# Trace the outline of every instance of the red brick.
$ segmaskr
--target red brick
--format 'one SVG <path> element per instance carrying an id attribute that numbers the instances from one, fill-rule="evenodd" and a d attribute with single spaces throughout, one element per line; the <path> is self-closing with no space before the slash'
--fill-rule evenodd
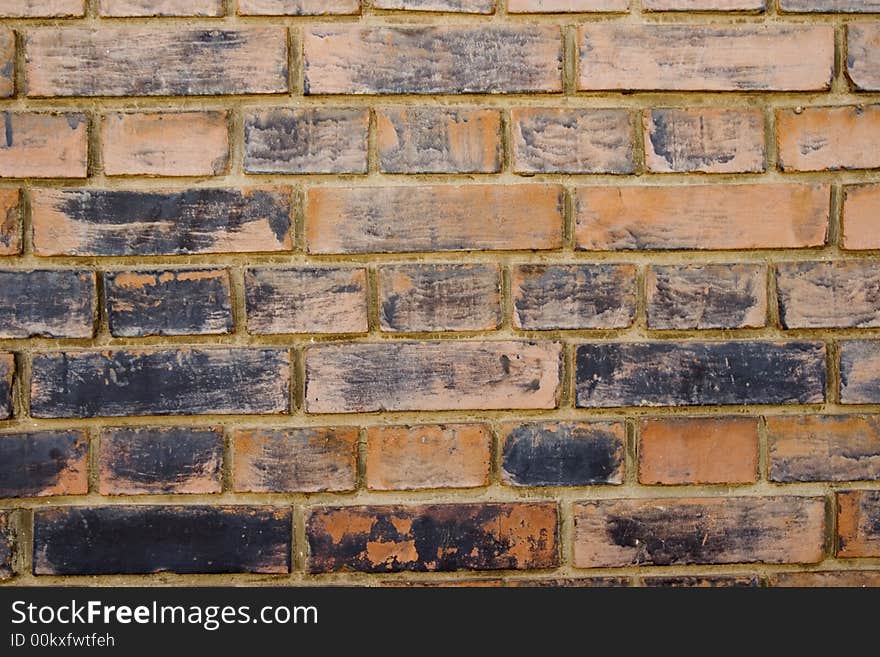
<path id="1" fill-rule="evenodd" d="M 875 259 L 854 261 L 781 263 L 777 265 L 777 286 L 779 301 L 780 322 L 784 328 L 853 328 L 880 327 L 880 263 Z"/>
<path id="2" fill-rule="evenodd" d="M 5 124 L 5 137 L 0 143 L 0 177 L 13 178 L 87 178 L 88 156 L 88 124 L 85 114 L 49 114 L 6 112 L 4 116 Z"/>
<path id="3" fill-rule="evenodd" d="M 875 404 L 880 403 L 880 340 L 846 340 L 839 343 L 840 357 L 840 401 L 844 404 Z"/>
<path id="4" fill-rule="evenodd" d="M 13 95 L 14 88 L 15 66 L 14 62 L 16 53 L 15 36 L 11 29 L 0 28 L 0 97 L 8 97 Z"/>
<path id="5" fill-rule="evenodd" d="M 306 237 L 309 252 L 317 254 L 485 250 L 554 249 L 562 247 L 562 186 L 547 184 L 543 185 L 489 185 L 374 187 L 346 188 L 317 187 L 307 190 Z"/>
<path id="6" fill-rule="evenodd" d="M 796 12 L 826 12 L 857 13 L 861 12 L 870 13 L 880 12 L 880 0 L 780 0 L 780 7 L 781 11 Z"/>
<path id="7" fill-rule="evenodd" d="M 226 171 L 229 146 L 226 112 L 164 112 L 160 113 L 116 113 L 104 115 L 101 126 L 102 156 L 106 175 L 206 176 L 219 175 Z"/>
<path id="8" fill-rule="evenodd" d="M 305 351 L 306 375 L 306 408 L 309 413 L 359 413 L 377 411 L 487 409 L 550 409 L 556 407 L 559 392 L 561 344 L 555 343 L 539 344 L 509 341 L 485 342 L 454 342 L 446 341 L 402 342 L 312 344 Z"/>
<path id="9" fill-rule="evenodd" d="M 348 570 L 371 572 L 541 569 L 559 565 L 557 517 L 557 505 L 550 503 L 487 503 L 483 504 L 453 504 L 422 506 L 384 506 L 320 507 L 312 511 L 307 520 L 306 531 L 310 548 L 309 569 L 314 573 Z"/>
<path id="10" fill-rule="evenodd" d="M 375 9 L 388 10 L 399 10 L 445 12 L 469 13 L 476 14 L 494 14 L 495 0 L 373 0 L 372 5 Z"/>
<path id="11" fill-rule="evenodd" d="M 758 451 L 758 423 L 756 418 L 680 418 L 641 420 L 639 434 L 639 481 L 644 484 L 680 485 L 685 484 L 728 484 L 751 483 L 757 481 Z"/>
<path id="12" fill-rule="evenodd" d="M 847 74 L 857 91 L 875 91 L 880 90 L 880 22 L 848 24 L 847 29 Z"/>
<path id="13" fill-rule="evenodd" d="M 843 216 L 842 243 L 844 248 L 853 250 L 880 249 L 880 192 L 880 185 L 845 186 Z"/>
<path id="14" fill-rule="evenodd" d="M 818 184 L 745 184 L 741 185 L 582 187 L 575 193 L 577 203 L 575 237 L 578 248 L 583 250 L 764 249 L 817 247 L 825 243 L 830 207 L 830 186 Z"/>
<path id="15" fill-rule="evenodd" d="M 645 111 L 643 117 L 645 135 L 646 165 L 649 171 L 662 173 L 673 172 L 736 173 L 760 172 L 765 170 L 764 116 L 760 109 L 707 108 L 663 108 Z"/>
<path id="16" fill-rule="evenodd" d="M 27 95 L 33 97 L 66 96 L 141 96 L 251 94 L 282 93 L 288 91 L 288 63 L 287 30 L 281 27 L 265 27 L 230 29 L 201 29 L 140 26 L 81 28 L 35 28 L 24 31 L 26 58 L 25 70 Z M 0 37 L 0 54 L 4 50 Z M 4 87 L 0 80 L 0 95 Z"/>
<path id="17" fill-rule="evenodd" d="M 511 110 L 514 158 L 514 170 L 518 173 L 601 173 L 620 174 L 633 172 L 633 132 L 630 114 L 627 110 L 607 109 L 563 109 L 521 108 Z"/>
<path id="18" fill-rule="evenodd" d="M 488 330 L 498 328 L 501 323 L 501 273 L 498 265 L 465 264 L 429 265 L 416 264 L 379 267 L 378 272 L 378 298 L 382 330 L 395 332 Z"/>
<path id="19" fill-rule="evenodd" d="M 492 436 L 489 426 L 478 424 L 453 424 L 449 425 L 390 426 L 371 427 L 367 431 L 367 450 L 366 479 L 368 488 L 375 490 L 398 490 L 486 487 L 489 483 Z"/>
<path id="20" fill-rule="evenodd" d="M 624 500 L 607 500 L 579 503 L 574 506 L 574 565 L 581 568 L 616 567 L 639 565 L 727 564 L 732 563 L 817 563 L 824 558 L 825 502 L 821 497 L 726 497 L 722 498 L 679 498 Z"/>
<path id="21" fill-rule="evenodd" d="M 763 11 L 766 7 L 766 0 L 643 0 L 643 9 L 650 11 Z"/>
<path id="22" fill-rule="evenodd" d="M 350 491 L 356 489 L 358 429 L 353 427 L 305 428 L 236 430 L 233 439 L 233 487 L 237 492 L 279 493 L 337 491 Z"/>
<path id="23" fill-rule="evenodd" d="M 224 0 L 99 0 L 99 12 L 101 16 L 114 17 L 145 16 L 223 16 L 225 12 Z"/>
<path id="24" fill-rule="evenodd" d="M 21 244 L 21 219 L 20 198 L 19 189 L 0 189 L 0 255 L 15 255 L 20 252 Z"/>
<path id="25" fill-rule="evenodd" d="M 243 15 L 266 15 L 271 16 L 296 15 L 355 14 L 360 12 L 360 0 L 238 0 L 238 14 Z"/>
<path id="26" fill-rule="evenodd" d="M 85 0 L 5 0 L 0 9 L 0 17 L 21 18 L 64 17 L 82 17 L 85 13 Z"/>
<path id="27" fill-rule="evenodd" d="M 837 497 L 838 511 L 837 516 L 838 534 L 837 538 L 836 557 L 844 558 L 880 557 L 880 491 L 866 491 L 838 492 Z"/>
<path id="28" fill-rule="evenodd" d="M 565 13 L 588 12 L 624 12 L 629 10 L 631 0 L 508 0 L 508 12 L 513 13 Z"/>
<path id="29" fill-rule="evenodd" d="M 71 495 L 82 495 L 88 492 L 88 435 L 83 431 L 46 431 L 0 435 L 0 498 L 17 498 Z"/>
<path id="30" fill-rule="evenodd" d="M 580 54 L 578 88 L 582 90 L 758 91 L 763 90 L 824 90 L 830 88 L 834 65 L 834 34 L 832 25 L 769 24 L 729 25 L 608 23 L 581 25 L 579 34 Z"/>
<path id="31" fill-rule="evenodd" d="M 777 137 L 780 167 L 787 171 L 809 171 L 880 168 L 880 105 L 869 106 L 823 107 L 777 111 Z"/>
<path id="32" fill-rule="evenodd" d="M 774 573 L 769 576 L 769 585 L 777 587 L 816 587 L 875 588 L 880 587 L 880 570 L 842 570 L 838 571 L 819 571 Z"/>

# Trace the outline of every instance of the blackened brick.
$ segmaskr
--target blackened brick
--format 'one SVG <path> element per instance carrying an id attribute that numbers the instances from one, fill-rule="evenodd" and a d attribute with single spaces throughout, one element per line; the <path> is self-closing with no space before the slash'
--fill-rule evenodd
<path id="1" fill-rule="evenodd" d="M 46 431 L 27 433 L 0 434 L 0 498 L 32 497 L 85 494 L 88 490 L 87 456 L 88 450 L 88 438 L 84 431 Z"/>
<path id="2" fill-rule="evenodd" d="M 17 270 L 0 271 L 0 337 L 7 338 L 47 337 L 54 338 L 92 338 L 96 312 L 95 273 L 86 271 L 46 270 L 25 271 Z"/>

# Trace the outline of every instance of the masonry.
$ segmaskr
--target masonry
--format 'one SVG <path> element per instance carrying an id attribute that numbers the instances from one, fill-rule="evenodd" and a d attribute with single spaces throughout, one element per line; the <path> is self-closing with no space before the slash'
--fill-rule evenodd
<path id="1" fill-rule="evenodd" d="M 0 474 L 0 578 L 7 584 L 657 586 L 880 585 L 880 1 L 865 0 L 0 0 Z"/>

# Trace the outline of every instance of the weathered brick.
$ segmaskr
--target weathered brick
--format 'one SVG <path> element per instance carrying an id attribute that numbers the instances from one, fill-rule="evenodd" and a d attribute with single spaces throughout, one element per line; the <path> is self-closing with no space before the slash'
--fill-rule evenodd
<path id="1" fill-rule="evenodd" d="M 0 270 L 0 338 L 48 337 L 53 338 L 89 338 L 93 336 L 96 310 L 96 278 L 94 272 L 61 270 Z"/>
<path id="2" fill-rule="evenodd" d="M 498 265 L 468 264 L 412 264 L 380 267 L 378 271 L 378 294 L 380 324 L 383 330 L 394 332 L 488 330 L 498 328 L 501 323 L 501 273 Z"/>
<path id="3" fill-rule="evenodd" d="M 770 24 L 710 25 L 606 23 L 581 25 L 579 35 L 580 60 L 578 88 L 582 90 L 756 91 L 763 90 L 824 90 L 830 88 L 834 66 L 834 34 L 832 25 Z"/>
<path id="4" fill-rule="evenodd" d="M 880 341 L 853 341 L 840 342 L 840 401 L 845 404 L 859 404 L 880 403 Z"/>
<path id="5" fill-rule="evenodd" d="M 176 255 L 202 253 L 286 251 L 291 248 L 290 225 L 291 206 L 290 189 L 285 187 L 235 189 L 191 189 L 176 191 L 143 191 L 60 189 L 39 189 L 32 192 L 33 239 L 35 253 L 40 256 L 67 255 L 87 256 Z"/>
<path id="6" fill-rule="evenodd" d="M 500 111 L 491 109 L 432 107 L 401 107 L 377 109 L 377 139 L 380 170 L 387 173 L 494 173 L 500 171 L 502 162 L 502 128 Z"/>
<path id="7" fill-rule="evenodd" d="M 697 108 L 662 108 L 645 111 L 643 115 L 647 170 L 654 172 L 748 173 L 765 171 L 764 114 L 760 108 L 737 109 L 731 108 L 701 107 Z"/>
<path id="8" fill-rule="evenodd" d="M 624 12 L 629 10 L 631 0 L 508 0 L 508 12 L 513 13 L 564 13 L 587 12 Z"/>
<path id="9" fill-rule="evenodd" d="M 225 15 L 225 0 L 99 0 L 99 12 L 101 16 L 112 17 L 147 16 L 206 16 L 213 17 Z"/>
<path id="10" fill-rule="evenodd" d="M 223 456 L 223 434 L 220 428 L 169 427 L 165 428 L 123 427 L 102 430 L 99 437 L 98 484 L 100 495 L 200 494 L 219 493 L 221 489 L 221 472 Z"/>
<path id="11" fill-rule="evenodd" d="M 113 113 L 104 115 L 101 125 L 102 156 L 105 175 L 203 176 L 220 175 L 226 171 L 229 147 L 227 113 L 220 111 L 201 112 Z"/>
<path id="12" fill-rule="evenodd" d="M 398 26 L 368 27 L 335 24 L 308 28 L 303 34 L 305 94 L 426 94 L 562 92 L 562 41 L 560 28 L 555 26 L 515 25 L 487 26 Z"/>
<path id="13" fill-rule="evenodd" d="M 244 168 L 247 173 L 260 174 L 276 173 L 293 174 L 362 174 L 367 172 L 367 151 L 369 111 L 365 109 L 328 108 L 303 109 L 274 108 L 246 114 L 244 130 L 245 137 Z"/>
<path id="14" fill-rule="evenodd" d="M 780 168 L 787 171 L 812 171 L 846 169 L 880 168 L 880 104 L 867 106 L 823 107 L 777 110 L 777 138 Z"/>
<path id="15" fill-rule="evenodd" d="M 620 174 L 633 172 L 633 132 L 630 114 L 627 110 L 611 109 L 565 109 L 520 108 L 511 110 L 514 159 L 514 170 L 519 173 L 599 173 Z"/>
<path id="16" fill-rule="evenodd" d="M 824 559 L 825 503 L 822 497 L 727 497 L 723 498 L 676 498 L 652 500 L 605 500 L 580 503 L 574 506 L 574 565 L 581 568 L 657 565 L 750 563 L 816 563 Z"/>
<path id="17" fill-rule="evenodd" d="M 804 248 L 824 245 L 829 221 L 830 187 L 826 184 L 734 184 L 679 186 L 584 187 L 577 190 L 575 235 L 577 246 L 581 250 L 702 249 L 709 250 L 771 248 Z"/>
<path id="18" fill-rule="evenodd" d="M 811 481 L 851 481 L 880 479 L 880 416 L 830 416 L 811 415 L 807 416 L 783 416 L 766 418 L 768 436 L 770 480 L 780 482 Z"/>
<path id="19" fill-rule="evenodd" d="M 682 343 L 604 343 L 579 345 L 576 354 L 576 380 L 577 406 L 582 407 L 665 406 L 819 403 L 825 401 L 825 344 L 820 342 L 690 342 Z"/>
<path id="20" fill-rule="evenodd" d="M 639 427 L 639 481 L 644 484 L 678 485 L 683 484 L 724 484 L 751 483 L 757 481 L 758 453 L 758 422 L 756 418 L 673 418 L 641 420 Z"/>
<path id="21" fill-rule="evenodd" d="M 0 17 L 19 18 L 82 17 L 85 13 L 85 0 L 5 0 L 0 7 Z"/>
<path id="22" fill-rule="evenodd" d="M 559 390 L 561 346 L 557 343 L 428 341 L 424 342 L 407 342 L 320 344 L 307 347 L 305 352 L 306 374 L 306 408 L 309 413 L 350 413 L 380 411 L 482 409 L 548 409 L 556 407 Z"/>
<path id="23" fill-rule="evenodd" d="M 0 419 L 6 419 L 12 417 L 13 411 L 13 385 L 15 374 L 14 356 L 10 353 L 0 353 Z"/>
<path id="24" fill-rule="evenodd" d="M 512 271 L 511 283 L 514 308 L 513 321 L 517 328 L 530 330 L 626 328 L 632 324 L 635 313 L 635 266 L 611 264 L 557 265 L 526 264 L 517 266 Z"/>
<path id="25" fill-rule="evenodd" d="M 562 247 L 562 188 L 557 185 L 485 185 L 336 188 L 322 187 L 312 188 L 307 191 L 306 235 L 309 252 L 319 254 L 432 251 L 553 249 Z"/>
<path id="26" fill-rule="evenodd" d="M 36 510 L 34 517 L 34 575 L 51 575 L 145 574 L 159 572 L 187 573 L 288 573 L 290 566 L 291 540 L 291 512 L 287 508 L 235 506 L 164 506 L 74 507 Z"/>
<path id="27" fill-rule="evenodd" d="M 249 333 L 261 334 L 302 333 L 364 333 L 368 331 L 367 308 L 367 274 L 364 268 L 323 268 L 299 267 L 280 269 L 248 269 L 245 274 L 247 321 Z"/>
<path id="28" fill-rule="evenodd" d="M 351 491 L 357 487 L 357 455 L 358 429 L 354 427 L 304 428 L 236 430 L 234 435 L 233 462 L 233 485 L 235 490 L 241 492 L 278 493 L 336 491 Z"/>
<path id="29" fill-rule="evenodd" d="M 14 498 L 85 494 L 88 490 L 87 456 L 88 452 L 88 437 L 84 431 L 47 431 L 4 434 L 0 435 L 0 498 Z"/>
<path id="30" fill-rule="evenodd" d="M 0 97 L 8 97 L 13 95 L 14 90 L 15 68 L 15 57 L 16 53 L 15 36 L 11 29 L 0 28 Z"/>
<path id="31" fill-rule="evenodd" d="M 21 219 L 20 198 L 19 189 L 0 189 L 0 256 L 19 254 L 21 246 Z"/>
<path id="32" fill-rule="evenodd" d="M 34 417 L 51 418 L 199 414 L 249 414 L 286 413 L 289 409 L 290 365 L 287 351 L 278 349 L 215 349 L 205 350 L 184 349 L 178 350 L 122 351 L 77 351 L 34 354 L 31 388 L 31 412 Z"/>
<path id="33" fill-rule="evenodd" d="M 495 5 L 495 0 L 373 0 L 372 5 L 375 9 L 447 12 L 482 14 L 489 14 L 494 13 Z"/>
<path id="34" fill-rule="evenodd" d="M 769 579 L 770 586 L 779 587 L 816 587 L 853 588 L 880 587 L 880 570 L 842 570 L 836 571 L 784 572 L 770 574 Z"/>
<path id="35" fill-rule="evenodd" d="M 880 22 L 871 22 L 869 23 L 856 23 L 847 25 L 847 74 L 855 87 L 857 91 L 875 91 L 880 90 Z"/>
<path id="36" fill-rule="evenodd" d="M 714 329 L 753 328 L 765 326 L 767 311 L 767 269 L 765 265 L 738 264 L 688 265 L 650 266 L 646 272 L 647 312 L 648 327 L 652 329 Z"/>
<path id="37" fill-rule="evenodd" d="M 231 306 L 229 273 L 225 270 L 114 271 L 104 275 L 104 295 L 110 332 L 113 336 L 132 337 L 159 335 L 224 334 L 232 331 L 233 324 Z"/>
<path id="38" fill-rule="evenodd" d="M 866 249 L 880 249 L 880 189 L 880 185 L 861 185 L 844 187 L 844 199 L 842 238 L 842 244 L 845 249 L 859 250 Z"/>
<path id="39" fill-rule="evenodd" d="M 393 426 L 372 427 L 367 430 L 366 480 L 368 488 L 375 490 L 409 490 L 416 489 L 469 488 L 489 485 L 492 436 L 490 427 L 480 424 L 452 424 L 447 425 Z"/>
<path id="40" fill-rule="evenodd" d="M 238 0 L 238 14 L 243 15 L 268 15 L 272 16 L 293 15 L 356 14 L 360 12 L 360 0 Z"/>
<path id="41" fill-rule="evenodd" d="M 838 492 L 837 497 L 838 512 L 837 517 L 838 531 L 836 553 L 839 558 L 880 557 L 880 491 L 866 491 Z"/>
<path id="42" fill-rule="evenodd" d="M 75 113 L 55 114 L 3 112 L 5 136 L 0 139 L 0 177 L 11 178 L 83 178 L 87 177 L 88 141 L 88 123 L 85 115 Z"/>
<path id="43" fill-rule="evenodd" d="M 826 12 L 857 13 L 862 12 L 869 13 L 880 12 L 880 0 L 780 0 L 780 8 L 782 11 L 797 12 Z"/>
<path id="44" fill-rule="evenodd" d="M 648 11 L 763 11 L 766 7 L 767 0 L 643 0 L 643 8 Z"/>
<path id="45" fill-rule="evenodd" d="M 623 484 L 625 444 L 625 428 L 622 422 L 530 422 L 504 425 L 503 430 L 501 481 L 511 486 L 583 486 L 601 484 Z"/>
<path id="46" fill-rule="evenodd" d="M 728 588 L 732 587 L 739 588 L 752 588 L 760 586 L 760 578 L 756 575 L 707 575 L 703 576 L 667 576 L 647 577 L 643 578 L 643 586 L 650 587 L 693 588 Z"/>
<path id="47" fill-rule="evenodd" d="M 506 581 L 506 587 L 542 588 L 546 587 L 559 588 L 594 588 L 627 587 L 632 586 L 632 581 L 626 577 L 616 577 L 609 576 L 605 577 L 548 578 L 536 579 L 511 579 Z"/>
<path id="48" fill-rule="evenodd" d="M 857 261 L 781 263 L 777 265 L 777 287 L 779 298 L 780 320 L 784 328 L 821 328 L 880 327 L 880 261 Z"/>
<path id="49" fill-rule="evenodd" d="M 65 96 L 154 96 L 282 93 L 288 91 L 288 66 L 287 29 L 280 27 L 267 27 L 228 29 L 205 29 L 140 26 L 112 27 L 104 26 L 99 29 L 79 28 L 34 28 L 24 31 L 26 94 L 32 97 Z M 0 80 L 0 94 L 4 88 Z"/>
<path id="50" fill-rule="evenodd" d="M 14 575 L 13 559 L 15 546 L 12 525 L 12 517 L 10 511 L 0 511 L 0 581 L 10 578 Z"/>
<path id="51" fill-rule="evenodd" d="M 558 549 L 557 508 L 553 503 L 489 503 L 410 506 L 321 507 L 313 510 L 307 521 L 306 530 L 310 548 L 309 569 L 314 573 L 348 570 L 371 572 L 535 569 L 555 567 L 559 562 Z"/>

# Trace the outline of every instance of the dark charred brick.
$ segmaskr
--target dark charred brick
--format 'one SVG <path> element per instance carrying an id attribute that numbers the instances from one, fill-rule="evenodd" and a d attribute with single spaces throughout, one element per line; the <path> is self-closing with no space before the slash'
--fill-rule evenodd
<path id="1" fill-rule="evenodd" d="M 34 417 L 59 418 L 113 416 L 204 414 L 247 414 L 286 413 L 289 409 L 290 370 L 288 352 L 280 349 L 184 349 L 152 351 L 81 351 L 35 354 L 33 360 L 31 392 L 31 412 Z"/>
<path id="2" fill-rule="evenodd" d="M 587 568 L 641 565 L 723 564 L 730 563 L 816 563 L 824 559 L 825 498 L 787 497 L 720 498 L 637 500 L 603 500 L 576 504 L 574 511 L 574 566 Z"/>
<path id="3" fill-rule="evenodd" d="M 89 338 L 93 336 L 96 306 L 95 277 L 94 272 L 55 270 L 15 271 L 0 271 L 0 337 L 7 338 L 47 337 L 52 338 Z"/>
<path id="4" fill-rule="evenodd" d="M 13 384 L 15 373 L 15 366 L 13 354 L 7 353 L 0 353 L 0 419 L 5 419 L 11 417 L 13 412 Z"/>
<path id="5" fill-rule="evenodd" d="M 528 330 L 625 328 L 631 325 L 635 314 L 635 286 L 636 270 L 633 265 L 530 265 L 519 265 L 513 269 L 511 282 L 514 307 L 514 323 L 517 328 Z"/>
<path id="6" fill-rule="evenodd" d="M 529 588 L 611 588 L 628 587 L 632 586 L 632 580 L 626 577 L 616 577 L 608 576 L 606 577 L 588 577 L 566 578 L 538 579 L 514 579 L 506 581 L 506 586 L 510 587 Z"/>
<path id="7" fill-rule="evenodd" d="M 580 345 L 576 351 L 577 403 L 578 407 L 663 406 L 820 403 L 825 400 L 825 344 L 817 342 L 740 342 L 690 343 L 613 343 Z"/>
<path id="8" fill-rule="evenodd" d="M 556 423 L 526 423 L 505 426 L 502 453 L 502 481 L 515 486 L 580 486 L 600 484 L 619 484 L 623 483 L 625 428 L 621 422 L 560 422 Z"/>
<path id="9" fill-rule="evenodd" d="M 367 172 L 367 142 L 369 119 L 369 111 L 364 109 L 323 108 L 311 109 L 297 109 L 277 108 L 249 114 L 245 117 L 245 137 L 244 168 L 247 173 L 260 174 L 276 173 L 285 174 L 363 174 Z"/>
<path id="10" fill-rule="evenodd" d="M 203 253 L 285 251 L 291 248 L 290 227 L 291 200 L 289 187 L 221 189 L 193 189 L 178 191 L 68 190 L 50 189 L 34 190 L 32 204 L 34 248 L 37 255 L 118 256 L 177 255 Z"/>
<path id="11" fill-rule="evenodd" d="M 880 341 L 865 341 L 845 341 L 840 344 L 840 401 L 845 404 L 861 404 L 880 403 Z"/>
<path id="12" fill-rule="evenodd" d="M 290 565 L 292 527 L 290 510 L 286 508 L 234 506 L 115 506 L 111 507 L 80 507 L 37 510 L 34 517 L 34 575 L 77 575 L 173 573 L 288 573 Z"/>
<path id="13" fill-rule="evenodd" d="M 779 416 L 766 418 L 769 454 L 769 480 L 779 482 L 812 481 L 851 481 L 880 479 L 880 416 L 846 416 L 812 415 L 808 416 Z"/>
<path id="14" fill-rule="evenodd" d="M 468 264 L 415 265 L 381 266 L 378 271 L 380 322 L 383 330 L 395 332 L 418 331 L 441 331 L 486 330 L 498 328 L 501 323 L 501 273 L 498 265 Z"/>
<path id="15" fill-rule="evenodd" d="M 559 564 L 558 548 L 557 509 L 554 503 L 490 504 L 455 504 L 420 506 L 386 506 L 326 507 L 314 509 L 307 520 L 306 531 L 310 548 L 309 569 L 314 573 L 348 570 L 370 572 L 484 570 L 552 568 Z"/>
<path id="16" fill-rule="evenodd" d="M 229 273 L 225 270 L 171 270 L 167 271 L 134 271 L 105 273 L 104 293 L 110 331 L 113 336 L 134 337 L 157 335 L 223 334 L 232 332 L 233 323 L 231 307 Z"/>
<path id="17" fill-rule="evenodd" d="M 758 575 L 706 575 L 704 576 L 667 576 L 647 577 L 643 579 L 643 586 L 649 587 L 680 588 L 755 588 L 761 585 Z"/>
<path id="18" fill-rule="evenodd" d="M 87 456 L 88 452 L 88 440 L 84 431 L 43 431 L 41 432 L 6 434 L 0 435 L 0 498 L 11 498 L 85 494 L 88 490 Z"/>
<path id="19" fill-rule="evenodd" d="M 764 327 L 766 323 L 767 305 L 767 268 L 762 265 L 736 264 L 731 265 L 651 266 L 646 274 L 648 327 L 652 329 L 723 329 Z"/>
<path id="20" fill-rule="evenodd" d="M 276 493 L 338 491 L 355 490 L 357 483 L 357 447 L 359 431 L 355 426 L 332 428 L 305 428 L 237 430 L 234 436 L 233 483 L 235 491 Z"/>
<path id="21" fill-rule="evenodd" d="M 777 284 L 780 320 L 784 328 L 863 328 L 880 327 L 880 261 L 874 260 L 858 261 L 794 263 L 780 263 L 777 267 Z"/>
<path id="22" fill-rule="evenodd" d="M 280 269 L 248 269 L 245 275 L 248 332 L 258 334 L 311 333 L 366 333 L 368 329 L 367 306 L 367 271 L 362 268 L 297 267 Z"/>
<path id="23" fill-rule="evenodd" d="M 562 39 L 559 27 L 527 25 L 491 26 L 412 26 L 366 27 L 355 25 L 334 24 L 312 27 L 306 30 L 303 38 L 305 94 L 429 94 L 562 92 Z"/>
<path id="24" fill-rule="evenodd" d="M 836 555 L 841 558 L 880 557 L 880 491 L 861 490 L 837 493 L 837 527 L 838 531 Z"/>
<path id="25" fill-rule="evenodd" d="M 11 578 L 14 573 L 13 562 L 14 544 L 10 511 L 0 511 L 0 580 Z"/>
<path id="26" fill-rule="evenodd" d="M 216 493 L 221 492 L 221 473 L 223 445 L 222 429 L 216 428 L 197 428 L 181 427 L 159 428 L 128 427 L 103 430 L 100 435 L 98 464 L 99 472 L 99 492 L 104 495 L 177 494 Z"/>

